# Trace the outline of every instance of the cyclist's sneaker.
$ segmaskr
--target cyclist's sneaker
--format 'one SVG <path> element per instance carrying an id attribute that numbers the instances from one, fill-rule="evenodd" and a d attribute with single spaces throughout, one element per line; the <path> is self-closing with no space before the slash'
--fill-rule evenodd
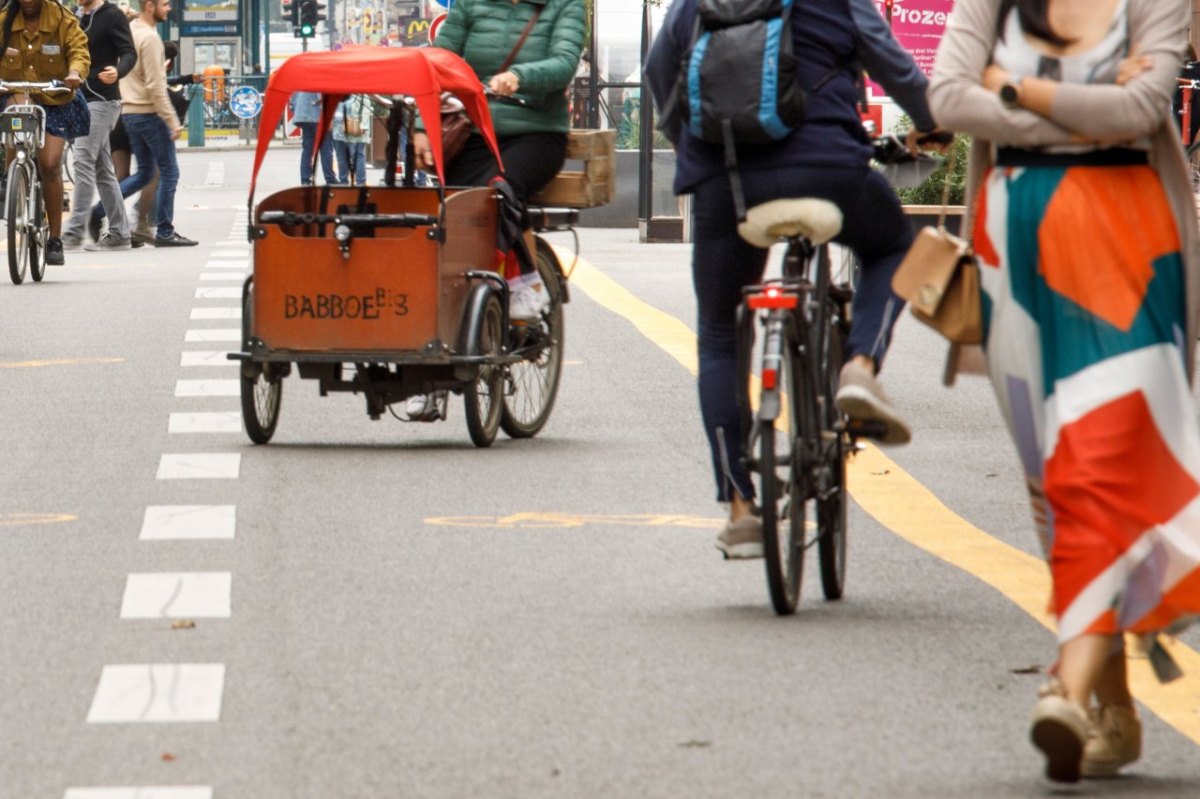
<path id="1" fill-rule="evenodd" d="M 144 244 L 151 244 L 155 243 L 156 233 L 152 227 L 140 225 L 131 231 L 131 240 L 135 247 Z"/>
<path id="2" fill-rule="evenodd" d="M 751 559 L 763 557 L 762 518 L 752 515 L 746 515 L 736 521 L 728 520 L 717 538 L 716 545 L 724 554 L 726 559 Z"/>
<path id="3" fill-rule="evenodd" d="M 51 237 L 46 240 L 45 251 L 45 263 L 48 265 L 65 265 L 64 250 L 64 245 L 62 239 L 58 237 Z"/>
<path id="4" fill-rule="evenodd" d="M 80 236 L 64 233 L 61 237 L 61 239 L 64 251 L 78 251 L 82 249 L 83 242 Z"/>
<path id="5" fill-rule="evenodd" d="M 407 400 L 405 406 L 406 421 L 433 422 L 447 418 L 444 413 L 445 405 L 446 391 L 442 390 L 425 395 L 414 395 Z"/>
<path id="6" fill-rule="evenodd" d="M 1092 778 L 1116 776 L 1121 768 L 1139 759 L 1141 752 L 1142 729 L 1135 708 L 1102 704 L 1090 710 L 1088 736 L 1084 749 L 1082 767 L 1083 776 Z"/>
<path id="7" fill-rule="evenodd" d="M 529 321 L 538 319 L 549 306 L 550 298 L 540 279 L 535 277 L 535 282 L 522 282 L 515 285 L 510 282 L 509 317 L 511 321 Z"/>
<path id="8" fill-rule="evenodd" d="M 875 422 L 883 424 L 883 433 L 878 437 L 879 443 L 887 445 L 907 444 L 911 438 L 911 431 L 907 423 L 898 413 L 874 376 L 858 362 L 850 361 L 843 366 L 840 376 L 839 386 L 835 399 L 837 409 L 848 416 L 851 421 Z"/>
<path id="9" fill-rule="evenodd" d="M 94 243 L 90 242 L 82 246 L 85 251 L 103 251 L 126 250 L 131 249 L 132 245 L 130 239 L 120 239 L 113 232 L 108 232 L 103 235 L 98 242 Z"/>
<path id="10" fill-rule="evenodd" d="M 1088 718 L 1082 707 L 1061 696 L 1047 695 L 1039 699 L 1032 712 L 1030 734 L 1032 742 L 1046 757 L 1045 775 L 1052 784 L 1075 783 L 1080 780 L 1085 742 L 1088 735 Z"/>
<path id="11" fill-rule="evenodd" d="M 173 232 L 168 236 L 155 236 L 154 243 L 156 247 L 179 247 L 196 246 L 199 242 L 184 237 L 177 232 Z"/>
<path id="12" fill-rule="evenodd" d="M 103 222 L 106 217 L 100 216 L 90 215 L 87 222 L 88 235 L 91 241 L 96 242 L 100 241 Z"/>

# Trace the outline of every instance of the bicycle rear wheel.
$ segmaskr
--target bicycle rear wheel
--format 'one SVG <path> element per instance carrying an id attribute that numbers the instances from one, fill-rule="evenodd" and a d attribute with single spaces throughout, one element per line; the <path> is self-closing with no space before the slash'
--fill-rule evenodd
<path id="1" fill-rule="evenodd" d="M 32 233 L 31 222 L 28 218 L 28 198 L 30 187 L 28 172 L 21 163 L 15 161 L 9 166 L 5 202 L 5 210 L 7 229 L 7 257 L 10 276 L 13 283 L 18 285 L 22 283 L 28 270 Z"/>
<path id="2" fill-rule="evenodd" d="M 819 409 L 821 439 L 817 512 L 818 548 L 823 594 L 828 601 L 842 599 L 845 582 L 847 529 L 846 442 L 841 416 L 834 404 L 844 353 L 846 330 L 839 311 L 833 301 L 828 304 L 824 352 L 819 361 L 821 370 Z"/>
<path id="3" fill-rule="evenodd" d="M 790 320 L 777 312 L 768 320 L 759 378 L 763 386 L 759 417 L 755 423 L 756 470 L 762 513 L 764 559 L 770 596 L 777 615 L 793 615 L 798 604 L 802 580 L 805 533 L 804 510 L 795 493 L 795 450 L 798 418 L 796 400 L 798 386 L 796 356 L 790 333 Z M 778 403 L 778 410 L 772 419 L 771 403 Z M 770 371 L 773 366 L 776 370 L 772 378 Z"/>
<path id="4" fill-rule="evenodd" d="M 505 379 L 505 388 L 500 426 L 511 438 L 528 438 L 537 434 L 547 422 L 553 408 L 561 376 L 564 340 L 563 290 L 552 251 L 539 239 L 534 257 L 537 270 L 551 301 L 549 309 L 537 323 L 531 322 L 513 329 L 514 349 L 527 349 L 531 352 L 529 359 L 509 365 Z"/>
<path id="5" fill-rule="evenodd" d="M 29 254 L 30 274 L 34 282 L 42 282 L 46 272 L 46 254 L 45 247 L 49 232 L 49 223 L 40 181 L 31 185 L 33 214 L 29 239 Z"/>

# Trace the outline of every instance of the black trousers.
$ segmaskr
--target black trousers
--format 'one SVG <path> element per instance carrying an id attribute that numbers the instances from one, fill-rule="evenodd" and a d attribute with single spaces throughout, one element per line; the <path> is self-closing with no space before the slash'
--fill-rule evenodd
<path id="1" fill-rule="evenodd" d="M 563 167 L 568 135 L 555 132 L 531 132 L 497 139 L 504 165 L 504 176 L 520 201 L 525 202 L 553 179 Z M 447 166 L 446 181 L 448 186 L 483 186 L 500 173 L 494 156 L 481 135 L 472 132 L 458 157 Z"/>

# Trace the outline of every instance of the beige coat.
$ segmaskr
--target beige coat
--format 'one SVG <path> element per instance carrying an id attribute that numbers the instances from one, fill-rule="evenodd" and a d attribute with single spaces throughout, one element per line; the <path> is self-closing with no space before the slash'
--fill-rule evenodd
<path id="1" fill-rule="evenodd" d="M 1150 164 L 1159 174 L 1178 225 L 1187 279 L 1188 342 L 1187 363 L 1192 376 L 1200 313 L 1200 233 L 1189 169 L 1170 107 L 1176 77 L 1184 62 L 1191 11 L 1191 0 L 1129 0 L 1131 39 L 1153 62 L 1153 68 L 1124 86 L 1060 85 L 1049 120 L 1030 111 L 1005 107 L 996 94 L 981 87 L 981 80 L 996 43 L 996 22 L 1001 0 L 957 0 L 939 48 L 929 92 L 930 109 L 941 127 L 974 136 L 968 171 L 968 196 L 973 202 L 981 179 L 991 163 L 994 144 L 1030 148 L 1069 143 L 1074 133 L 1102 141 L 1123 141 L 1149 136 L 1152 140 Z M 965 230 L 970 232 L 974 208 L 968 211 Z"/>

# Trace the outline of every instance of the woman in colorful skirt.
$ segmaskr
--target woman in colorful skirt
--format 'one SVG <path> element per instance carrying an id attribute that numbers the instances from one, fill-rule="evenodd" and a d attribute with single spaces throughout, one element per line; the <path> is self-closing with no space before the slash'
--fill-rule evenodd
<path id="1" fill-rule="evenodd" d="M 941 44 L 930 90 L 931 109 L 940 126 L 974 135 L 970 175 L 970 229 L 982 274 L 985 347 L 991 380 L 1020 457 L 1053 582 L 1052 608 L 1059 625 L 1059 661 L 1034 710 L 1030 736 L 1046 758 L 1046 776 L 1055 783 L 1111 775 L 1140 756 L 1141 728 L 1127 682 L 1123 633 L 1139 635 L 1164 680 L 1173 666 L 1154 636 L 1183 625 L 1200 610 L 1200 436 L 1191 389 L 1200 287 L 1200 247 L 1194 203 L 1181 146 L 1170 116 L 1170 101 L 1187 45 L 1190 0 L 958 0 Z"/>

